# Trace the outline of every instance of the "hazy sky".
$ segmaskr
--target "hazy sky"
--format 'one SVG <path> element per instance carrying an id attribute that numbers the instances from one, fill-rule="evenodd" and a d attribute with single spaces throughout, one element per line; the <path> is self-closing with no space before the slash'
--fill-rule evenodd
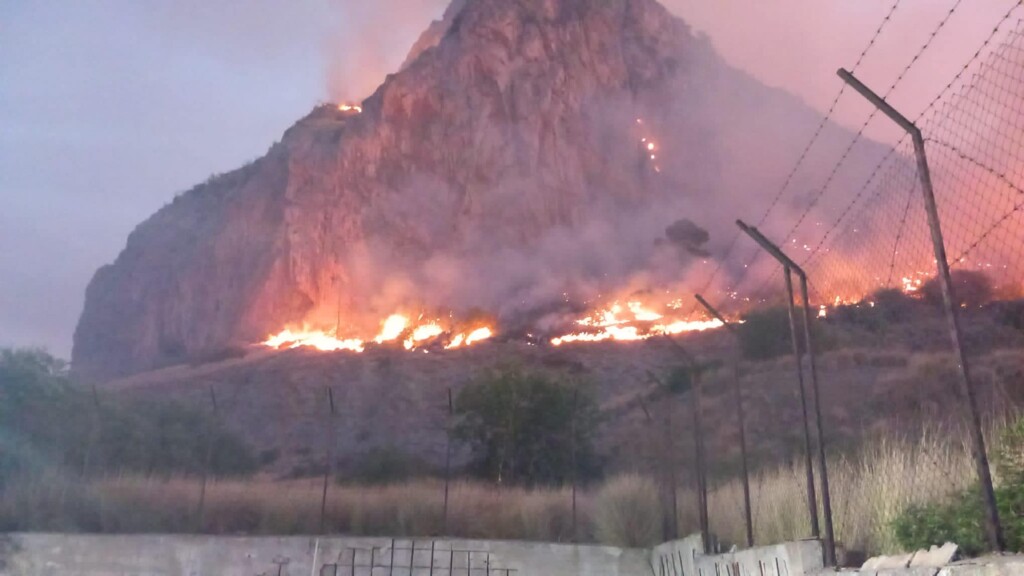
<path id="1" fill-rule="evenodd" d="M 114 261 L 130 230 L 177 194 L 217 172 L 226 172 L 264 153 L 284 130 L 321 100 L 366 95 L 400 63 L 421 30 L 444 10 L 445 0 L 151 0 L 144 2 L 104 0 L 0 0 L 0 251 L 0 346 L 40 345 L 66 358 L 70 354 L 71 336 L 82 306 L 85 286 L 98 266 Z M 852 65 L 894 0 L 663 0 L 668 7 L 708 34 L 727 60 L 772 85 L 785 87 L 820 109 L 826 108 L 839 86 L 834 69 Z M 913 115 L 943 86 L 1016 0 L 965 0 L 936 43 L 891 98 Z M 956 0 L 902 0 L 879 44 L 869 54 L 859 75 L 872 86 L 887 87 Z M 839 120 L 856 126 L 867 113 L 854 97 L 841 102 Z M 871 133 L 885 139 L 884 121 Z"/>

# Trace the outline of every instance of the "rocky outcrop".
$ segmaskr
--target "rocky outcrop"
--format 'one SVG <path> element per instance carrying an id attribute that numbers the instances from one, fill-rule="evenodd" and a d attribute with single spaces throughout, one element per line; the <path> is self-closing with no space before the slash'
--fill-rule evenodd
<path id="1" fill-rule="evenodd" d="M 367 325 L 409 303 L 457 314 L 474 308 L 507 319 L 563 300 L 563 294 L 607 291 L 639 274 L 649 280 L 668 269 L 676 280 L 689 264 L 685 259 L 666 266 L 653 240 L 682 216 L 711 231 L 711 247 L 722 241 L 715 228 L 746 208 L 743 200 L 790 162 L 820 118 L 798 101 L 723 64 L 708 42 L 653 0 L 468 0 L 458 3 L 421 39 L 407 64 L 362 103 L 362 114 L 323 105 L 295 124 L 263 158 L 184 193 L 137 228 L 114 264 L 100 268 L 87 290 L 85 308 L 75 334 L 73 368 L 84 377 L 101 379 L 150 369 L 260 340 L 288 324 Z M 824 141 L 839 141 L 846 132 L 829 126 Z M 646 148 L 657 141 L 656 155 Z"/>

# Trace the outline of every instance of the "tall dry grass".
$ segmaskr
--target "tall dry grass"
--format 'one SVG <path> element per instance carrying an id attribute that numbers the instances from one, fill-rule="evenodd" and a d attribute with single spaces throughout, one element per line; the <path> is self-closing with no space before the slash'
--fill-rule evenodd
<path id="1" fill-rule="evenodd" d="M 0 485 L 0 531 L 23 530 L 116 533 L 156 532 L 167 533 L 198 532 L 222 534 L 307 534 L 319 532 L 322 483 L 318 480 L 277 482 L 269 480 L 219 481 L 209 483 L 202 525 L 197 524 L 199 481 L 191 478 L 164 479 L 124 476 L 84 483 L 54 471 Z M 574 539 L 569 488 L 511 488 L 472 482 L 457 482 L 451 487 L 448 527 L 444 529 L 443 486 L 439 481 L 422 480 L 387 486 L 331 486 L 324 520 L 329 533 L 405 537 L 448 536 L 485 539 L 514 539 L 562 542 Z M 836 537 L 845 548 L 873 554 L 898 551 L 892 521 L 912 504 L 944 502 L 966 490 L 975 480 L 970 449 L 963 434 L 933 432 L 910 438 L 884 437 L 863 446 L 856 454 L 830 460 L 829 467 Z M 579 493 L 577 539 L 624 546 L 646 546 L 660 541 L 663 512 L 656 485 L 650 478 L 626 474 Z M 750 478 L 756 543 L 765 544 L 805 538 L 810 534 L 802 460 L 760 471 Z M 744 531 L 741 483 L 736 479 L 714 486 L 708 497 L 712 532 L 725 542 L 743 543 Z M 681 489 L 678 511 L 682 533 L 697 532 L 696 497 Z M 999 438 L 998 428 L 987 437 Z"/>
<path id="2" fill-rule="evenodd" d="M 614 478 L 599 489 L 594 497 L 593 509 L 594 534 L 599 542 L 622 547 L 648 547 L 658 543 L 662 534 L 662 506 L 659 498 L 657 486 L 651 479 L 635 474 Z"/>
<path id="3" fill-rule="evenodd" d="M 53 472 L 42 476 L 11 482 L 0 491 L 0 530 L 130 533 L 307 534 L 319 532 L 322 485 L 320 481 L 218 481 L 208 483 L 201 526 L 198 522 L 199 481 L 191 478 L 158 479 L 133 476 L 115 477 L 84 484 Z M 502 488 L 489 484 L 458 482 L 451 486 L 447 535 L 467 538 L 569 541 L 572 537 L 571 494 L 569 488 Z M 444 531 L 443 486 L 440 482 L 426 480 L 387 486 L 330 486 L 325 513 L 326 531 L 354 535 L 437 537 Z M 578 497 L 578 530 L 584 540 L 592 537 L 592 499 L 585 492 Z"/>
<path id="4" fill-rule="evenodd" d="M 961 493 L 975 481 L 973 458 L 965 437 L 958 433 L 925 432 L 915 439 L 884 437 L 867 444 L 856 454 L 830 460 L 828 465 L 836 539 L 847 549 L 864 551 L 873 554 L 899 551 L 891 523 L 911 505 L 944 502 Z M 757 544 L 766 544 L 805 538 L 811 535 L 803 459 L 774 469 L 763 470 L 750 477 L 752 512 Z M 709 511 L 713 532 L 726 542 L 745 542 L 742 487 L 738 478 L 715 487 L 709 494 Z M 679 511 L 693 529 L 697 512 L 691 503 L 695 498 L 685 498 L 686 505 Z M 815 467 L 816 480 L 820 487 L 820 470 Z"/>

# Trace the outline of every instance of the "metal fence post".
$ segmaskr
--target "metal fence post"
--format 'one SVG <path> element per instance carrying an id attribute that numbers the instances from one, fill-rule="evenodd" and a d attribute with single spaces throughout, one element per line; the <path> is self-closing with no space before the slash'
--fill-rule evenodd
<path id="1" fill-rule="evenodd" d="M 827 564 L 835 566 L 836 562 L 836 549 L 831 498 L 831 493 L 825 449 L 826 441 L 821 406 L 821 394 L 818 382 L 816 355 L 810 327 L 812 318 L 810 308 L 807 275 L 799 268 L 801 295 L 803 302 L 804 332 L 805 344 L 810 366 L 816 426 L 818 434 L 818 448 L 820 480 L 822 486 L 821 495 L 825 528 L 825 534 L 827 542 L 825 551 Z"/>
<path id="2" fill-rule="evenodd" d="M 648 369 L 647 376 L 657 387 L 668 395 L 664 404 L 665 416 L 663 422 L 663 439 L 666 453 L 660 471 L 662 485 L 667 484 L 669 503 L 672 513 L 667 519 L 668 525 L 664 525 L 665 518 L 663 518 L 663 537 L 667 540 L 674 540 L 679 537 L 678 522 L 678 492 L 675 472 L 676 464 L 675 460 L 674 435 L 672 415 L 673 409 L 672 396 L 666 384 L 652 372 Z M 662 491 L 662 497 L 666 494 Z"/>
<path id="3" fill-rule="evenodd" d="M 698 504 L 698 514 L 703 543 L 704 554 L 710 553 L 710 532 L 708 508 L 707 478 L 703 439 L 702 405 L 701 400 L 702 393 L 700 375 L 701 367 L 695 356 L 669 335 L 665 334 L 665 339 L 682 354 L 689 366 L 689 372 L 691 376 L 691 384 L 693 388 L 693 412 L 696 474 L 697 478 Z"/>
<path id="4" fill-rule="evenodd" d="M 734 337 L 737 341 L 733 361 L 734 395 L 737 417 L 737 423 L 740 443 L 742 484 L 744 497 L 744 511 L 747 546 L 753 548 L 754 540 L 750 491 L 745 419 L 742 387 L 739 371 L 741 353 L 736 326 L 729 322 L 711 305 L 699 294 L 694 296 L 702 306 L 715 318 L 719 320 Z"/>
<path id="5" fill-rule="evenodd" d="M 572 511 L 572 542 L 576 543 L 578 539 L 577 520 L 577 451 L 576 424 L 579 388 L 575 388 L 573 392 L 573 397 L 571 411 L 571 453 Z"/>
<path id="6" fill-rule="evenodd" d="M 83 459 L 82 472 L 82 476 L 86 478 L 90 477 L 93 452 L 94 452 L 100 436 L 101 426 L 100 404 L 96 386 L 92 385 L 91 389 L 92 393 L 93 407 L 88 440 Z"/>
<path id="7" fill-rule="evenodd" d="M 698 480 L 699 502 L 699 516 L 704 552 L 707 554 L 711 552 L 711 543 L 708 506 L 708 493 L 703 434 L 702 391 L 700 367 L 695 364 L 691 368 L 691 382 L 693 386 L 693 411 L 695 454 Z"/>
<path id="8" fill-rule="evenodd" d="M 963 347 L 959 317 L 942 230 L 922 134 L 919 128 L 847 71 L 841 68 L 837 73 L 845 82 L 911 135 L 913 142 L 924 201 L 943 299 L 944 309 L 953 348 L 956 355 L 960 374 L 959 383 L 960 393 L 966 401 L 966 408 L 972 440 L 972 450 L 981 487 L 986 513 L 985 523 L 987 540 L 994 551 L 1004 551 L 1006 546 L 997 506 L 981 421 L 970 373 L 968 361 Z"/>
<path id="9" fill-rule="evenodd" d="M 335 417 L 336 413 L 332 387 L 327 387 L 327 392 L 329 403 L 329 410 L 326 429 L 328 442 L 327 453 L 327 460 L 325 468 L 322 495 L 319 526 L 320 534 L 324 533 L 326 524 L 326 507 L 329 484 L 334 475 L 335 467 L 335 454 L 336 442 Z"/>
<path id="10" fill-rule="evenodd" d="M 199 500 L 197 508 L 196 521 L 196 532 L 202 532 L 204 521 L 206 492 L 207 484 L 213 451 L 214 435 L 214 430 L 217 424 L 218 414 L 218 407 L 214 389 L 212 385 L 209 388 L 212 410 L 212 414 L 208 427 L 206 437 L 206 446 L 203 467 Z"/>
<path id="11" fill-rule="evenodd" d="M 448 535 L 449 503 L 450 468 L 451 460 L 451 439 L 452 429 L 453 407 L 452 391 L 450 386 L 447 391 L 448 403 L 448 418 L 446 424 L 446 451 L 444 485 L 443 520 L 442 535 Z"/>
<path id="12" fill-rule="evenodd" d="M 787 292 L 789 320 L 800 385 L 805 431 L 809 505 L 811 516 L 813 537 L 820 537 L 814 488 L 808 411 L 803 376 L 803 364 L 799 346 L 799 334 L 796 327 L 795 299 L 793 289 L 792 276 L 794 272 L 801 278 L 801 294 L 803 299 L 805 347 L 808 355 L 811 368 L 811 385 L 814 399 L 818 446 L 819 467 L 821 471 L 822 487 L 822 502 L 826 533 L 825 537 L 824 556 L 825 564 L 830 566 L 836 564 L 836 550 L 827 467 L 824 432 L 820 404 L 820 390 L 817 378 L 816 363 L 810 329 L 810 308 L 806 273 L 800 266 L 756 229 L 737 219 L 737 225 L 783 266 Z"/>

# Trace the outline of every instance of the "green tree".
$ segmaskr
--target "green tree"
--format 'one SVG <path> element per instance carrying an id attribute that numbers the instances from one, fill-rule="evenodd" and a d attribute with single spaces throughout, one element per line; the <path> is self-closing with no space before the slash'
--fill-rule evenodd
<path id="1" fill-rule="evenodd" d="M 15 474 L 31 474 L 46 468 L 61 467 L 78 472 L 85 471 L 86 462 L 91 473 L 111 473 L 125 471 L 164 474 L 199 473 L 204 465 L 208 440 L 212 445 L 211 472 L 220 475 L 241 475 L 256 469 L 256 459 L 242 440 L 212 423 L 209 414 L 169 402 L 146 402 L 125 400 L 76 386 L 69 377 L 66 363 L 40 350 L 0 349 L 0 483 Z"/>
<path id="2" fill-rule="evenodd" d="M 573 478 L 574 451 L 577 477 L 582 480 L 596 477 L 600 471 L 600 463 L 592 441 L 598 422 L 598 409 L 588 387 L 578 382 L 566 381 L 550 373 L 528 370 L 518 365 L 503 365 L 487 371 L 459 393 L 454 406 L 458 420 L 454 432 L 455 438 L 467 444 L 472 452 L 471 470 L 477 474 L 503 483 L 532 485 L 565 483 Z"/>

